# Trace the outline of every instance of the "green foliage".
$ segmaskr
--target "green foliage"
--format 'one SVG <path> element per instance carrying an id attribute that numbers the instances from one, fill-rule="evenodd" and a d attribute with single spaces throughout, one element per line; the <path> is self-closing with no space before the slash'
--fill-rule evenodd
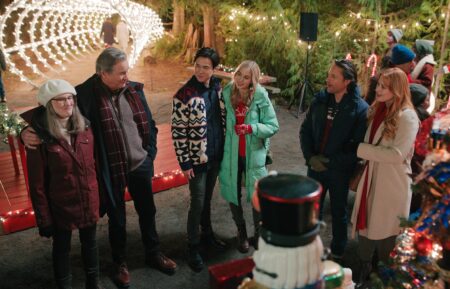
<path id="1" fill-rule="evenodd" d="M 223 63 L 228 66 L 236 66 L 244 60 L 249 59 L 255 60 L 259 65 L 264 73 L 277 77 L 277 86 L 289 89 L 283 93 L 288 97 L 294 93 L 296 87 L 300 81 L 299 76 L 301 69 L 301 65 L 305 57 L 305 44 L 299 45 L 294 23 L 298 23 L 298 18 L 294 15 L 283 9 L 278 5 L 271 4 L 271 9 L 265 9 L 262 3 L 258 4 L 259 9 L 246 10 L 242 9 L 237 10 L 233 7 L 223 7 L 222 11 L 222 17 L 219 22 L 220 33 L 224 36 L 226 42 L 225 51 L 223 58 Z M 233 8 L 236 12 L 232 12 Z"/>
<path id="2" fill-rule="evenodd" d="M 184 35 L 181 35 L 177 37 L 173 37 L 173 36 L 169 34 L 165 34 L 162 38 L 155 42 L 154 46 L 152 49 L 152 54 L 159 58 L 164 59 L 172 59 L 178 57 L 181 51 L 183 43 Z"/>
<path id="3" fill-rule="evenodd" d="M 7 106 L 6 103 L 1 103 L 0 106 L 0 136 L 4 136 L 3 142 L 8 143 L 7 136 L 11 135 L 12 136 L 18 136 L 25 125 L 25 123 L 21 117 L 16 113 L 10 111 Z"/>
<path id="4" fill-rule="evenodd" d="M 179 0 L 186 6 L 186 20 L 197 26 L 202 22 L 202 5 L 214 2 L 219 11 L 220 19 L 215 31 L 225 39 L 225 54 L 222 61 L 228 66 L 235 66 L 245 59 L 252 59 L 258 62 L 264 72 L 277 77 L 277 85 L 283 89 L 282 95 L 289 98 L 294 94 L 304 76 L 307 43 L 298 43 L 298 27 L 300 12 L 317 12 L 319 16 L 318 41 L 311 43 L 308 71 L 308 78 L 316 91 L 323 86 L 331 61 L 336 58 L 343 58 L 350 52 L 354 62 L 358 68 L 360 83 L 364 90 L 373 69 L 366 66 L 366 62 L 372 51 L 378 55 L 378 67 L 387 48 L 386 39 L 387 31 L 392 27 L 403 29 L 404 35 L 401 42 L 411 48 L 416 39 L 435 39 L 435 57 L 438 61 L 443 38 L 444 22 L 442 14 L 446 12 L 446 1 L 438 0 L 342 0 L 328 1 L 320 0 L 296 1 L 280 0 L 258 0 L 248 1 L 232 0 L 217 2 L 206 0 Z M 181 48 L 181 41 L 177 44 L 164 38 L 157 46 L 171 50 L 167 55 L 173 55 L 177 47 Z M 450 55 L 450 49 L 445 49 L 444 60 L 446 64 Z M 233 8 L 239 11 L 245 10 L 247 14 L 232 13 Z M 442 89 L 440 93 L 446 97 L 447 93 Z M 168 3 L 168 0 L 159 0 L 160 3 Z M 249 14 L 255 16 L 250 19 Z M 243 1 L 246 5 L 242 6 Z"/>

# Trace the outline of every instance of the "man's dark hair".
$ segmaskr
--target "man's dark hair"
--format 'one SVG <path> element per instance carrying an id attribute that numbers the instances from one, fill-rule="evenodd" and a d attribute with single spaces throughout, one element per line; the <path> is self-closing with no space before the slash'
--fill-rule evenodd
<path id="1" fill-rule="evenodd" d="M 205 47 L 198 49 L 195 55 L 194 62 L 200 57 L 204 57 L 210 59 L 214 68 L 219 64 L 220 60 L 220 58 L 218 54 L 214 49 L 208 47 Z"/>
<path id="2" fill-rule="evenodd" d="M 357 84 L 357 71 L 355 65 L 349 60 L 345 59 L 341 59 L 339 60 L 334 60 L 334 64 L 340 68 L 341 68 L 344 79 L 349 80 L 351 80 L 351 83 L 346 87 L 350 90 L 356 88 Z"/>

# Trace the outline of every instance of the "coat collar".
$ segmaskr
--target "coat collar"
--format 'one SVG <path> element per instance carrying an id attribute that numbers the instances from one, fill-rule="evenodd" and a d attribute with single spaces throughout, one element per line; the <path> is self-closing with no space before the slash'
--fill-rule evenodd
<path id="1" fill-rule="evenodd" d="M 360 93 L 360 89 L 357 85 L 354 90 L 345 94 L 341 102 L 341 105 L 344 105 L 353 101 L 354 102 L 358 102 L 361 98 Z M 326 91 L 326 89 L 322 89 L 317 95 L 316 93 L 316 99 L 320 102 L 324 103 L 328 103 L 330 97 L 334 97 L 334 94 L 331 94 Z"/>
<path id="2" fill-rule="evenodd" d="M 210 88 L 214 88 L 214 90 L 219 91 L 220 91 L 220 80 L 217 78 L 213 76 L 212 76 L 210 80 L 210 86 L 208 87 L 206 87 L 203 83 L 199 82 L 195 76 L 196 75 L 193 75 L 186 85 L 189 86 L 194 87 L 200 93 L 202 93 L 210 89 Z"/>

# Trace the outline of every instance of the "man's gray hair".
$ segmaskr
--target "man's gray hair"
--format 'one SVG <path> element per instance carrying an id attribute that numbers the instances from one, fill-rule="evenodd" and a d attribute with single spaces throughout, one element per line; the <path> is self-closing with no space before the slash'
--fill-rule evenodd
<path id="1" fill-rule="evenodd" d="M 102 72 L 108 72 L 108 73 L 112 72 L 113 68 L 114 65 L 119 62 L 127 60 L 127 56 L 126 53 L 119 49 L 114 47 L 109 47 L 104 50 L 98 57 L 96 61 L 96 73 L 99 74 Z"/>

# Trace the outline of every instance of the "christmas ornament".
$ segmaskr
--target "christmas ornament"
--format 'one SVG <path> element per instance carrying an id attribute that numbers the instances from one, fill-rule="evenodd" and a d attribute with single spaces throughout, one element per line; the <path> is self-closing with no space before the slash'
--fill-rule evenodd
<path id="1" fill-rule="evenodd" d="M 420 235 L 415 238 L 415 248 L 419 256 L 428 256 L 431 251 L 433 248 L 433 241 L 426 236 L 424 235 Z"/>
<path id="2" fill-rule="evenodd" d="M 405 263 L 409 261 L 415 257 L 416 251 L 414 246 L 415 232 L 412 228 L 407 228 L 396 238 L 396 245 L 391 256 L 396 262 L 400 264 Z"/>

